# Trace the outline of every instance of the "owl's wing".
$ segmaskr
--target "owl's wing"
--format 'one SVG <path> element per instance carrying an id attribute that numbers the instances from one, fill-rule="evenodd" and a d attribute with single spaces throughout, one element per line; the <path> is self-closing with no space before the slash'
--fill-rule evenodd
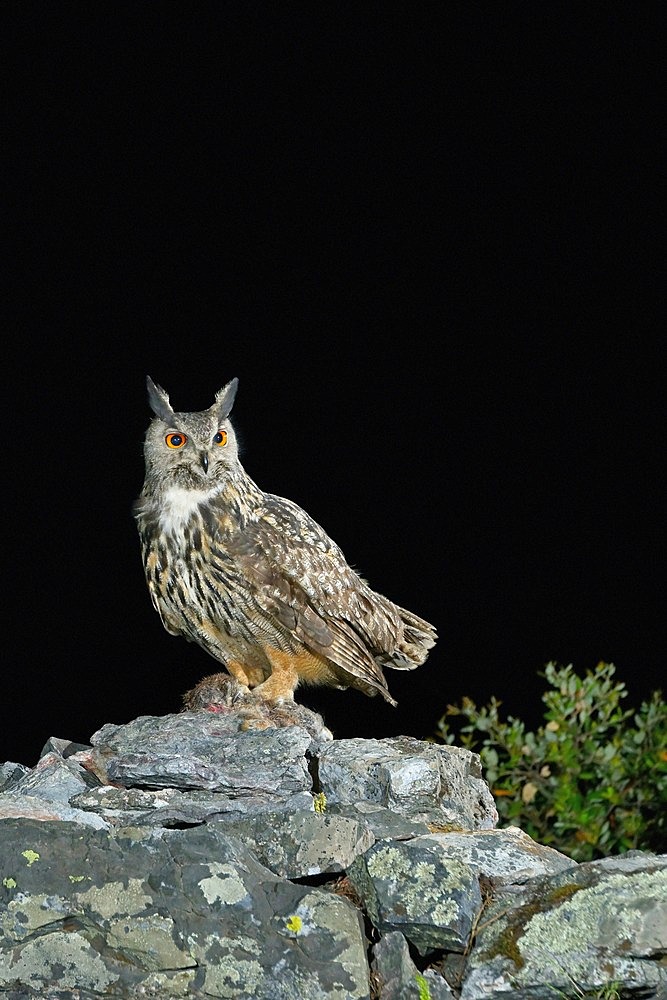
<path id="1" fill-rule="evenodd" d="M 244 578 L 254 591 L 253 597 L 264 611 L 275 616 L 281 624 L 312 650 L 321 654 L 366 685 L 388 697 L 385 678 L 374 656 L 387 657 L 395 650 L 402 634 L 402 623 L 397 610 L 390 601 L 373 592 L 347 563 L 340 549 L 314 520 L 295 504 L 285 499 L 267 494 L 264 505 L 241 533 L 231 540 L 230 552 L 243 571 Z"/>

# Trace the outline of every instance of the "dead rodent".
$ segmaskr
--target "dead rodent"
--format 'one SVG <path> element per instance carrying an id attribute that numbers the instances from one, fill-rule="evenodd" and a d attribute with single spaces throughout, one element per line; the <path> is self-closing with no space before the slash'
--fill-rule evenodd
<path id="1" fill-rule="evenodd" d="M 205 677 L 183 696 L 184 711 L 205 711 L 239 717 L 239 731 L 257 730 L 298 726 L 307 730 L 312 737 L 319 740 L 331 740 L 334 736 L 325 725 L 320 715 L 293 701 L 278 704 L 265 701 L 254 695 L 251 690 L 239 684 L 235 678 L 223 671 Z"/>

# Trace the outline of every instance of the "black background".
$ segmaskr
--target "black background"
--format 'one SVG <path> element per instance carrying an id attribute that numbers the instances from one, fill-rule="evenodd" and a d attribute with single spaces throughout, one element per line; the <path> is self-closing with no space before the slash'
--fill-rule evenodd
<path id="1" fill-rule="evenodd" d="M 178 710 L 182 693 L 217 665 L 197 648 L 163 632 L 145 588 L 131 506 L 142 485 L 146 372 L 167 388 L 176 409 L 206 409 L 219 387 L 236 374 L 241 382 L 234 413 L 246 470 L 265 489 L 294 499 L 322 524 L 372 586 L 437 624 L 441 640 L 424 667 L 387 676 L 398 710 L 354 692 L 305 691 L 302 700 L 322 711 L 337 736 L 429 735 L 448 701 L 499 696 L 510 713 L 537 722 L 545 661 L 573 662 L 581 671 L 612 659 L 636 703 L 661 684 L 665 641 L 662 564 L 664 379 L 658 245 L 657 30 L 641 8 L 514 5 L 450 8 L 445 22 L 439 5 L 317 10 L 268 4 L 111 5 L 25 9 L 6 37 L 13 61 L 14 99 L 7 122 L 10 176 L 3 200 L 9 284 L 2 398 L 6 574 L 1 758 L 33 763 L 49 734 L 85 742 L 99 725 Z"/>

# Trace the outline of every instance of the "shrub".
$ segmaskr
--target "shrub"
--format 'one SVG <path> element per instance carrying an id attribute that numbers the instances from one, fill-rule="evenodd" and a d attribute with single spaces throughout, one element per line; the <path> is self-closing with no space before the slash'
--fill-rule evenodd
<path id="1" fill-rule="evenodd" d="M 486 707 L 479 708 L 467 697 L 457 706 L 450 705 L 438 724 L 437 736 L 446 743 L 457 742 L 448 724 L 454 718 L 460 744 L 480 754 L 495 799 L 502 823 L 520 826 L 537 841 L 554 847 L 580 862 L 634 848 L 661 851 L 667 850 L 667 708 L 657 691 L 636 711 L 620 707 L 627 694 L 624 684 L 614 680 L 615 665 L 602 663 L 581 678 L 570 665 L 562 668 L 550 662 L 543 673 L 550 687 L 542 697 L 545 723 L 532 733 L 521 720 L 510 716 L 503 722 L 499 714 L 501 703 L 493 697 Z"/>

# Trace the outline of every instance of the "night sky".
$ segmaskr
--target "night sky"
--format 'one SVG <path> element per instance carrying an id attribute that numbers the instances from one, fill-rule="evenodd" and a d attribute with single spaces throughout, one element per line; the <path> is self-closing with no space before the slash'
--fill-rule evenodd
<path id="1" fill-rule="evenodd" d="M 326 529 L 373 587 L 436 624 L 441 638 L 426 664 L 413 673 L 386 672 L 398 709 L 356 692 L 304 690 L 301 696 L 339 736 L 430 735 L 448 702 L 498 696 L 509 713 L 539 722 L 542 667 L 550 659 L 591 670 L 600 659 L 614 661 L 635 705 L 664 682 L 664 320 L 658 274 L 658 162 L 654 30 L 646 10 L 578 10 L 569 17 L 522 4 L 452 13 L 447 23 L 430 20 L 437 7 L 333 11 L 321 20 L 271 5 L 164 4 L 79 8 L 70 22 L 59 6 L 23 16 L 9 42 L 17 64 L 8 127 L 11 179 L 5 191 L 3 228 L 10 261 L 3 373 L 4 548 L 7 555 L 0 758 L 33 764 L 49 735 L 85 742 L 100 725 L 179 710 L 181 694 L 218 665 L 198 648 L 164 632 L 146 591 L 131 508 L 143 481 L 142 438 L 150 416 L 145 393 L 146 373 L 166 387 L 176 410 L 204 409 L 230 377 L 241 379 L 233 415 L 246 470 L 262 488 L 297 501 Z"/>

